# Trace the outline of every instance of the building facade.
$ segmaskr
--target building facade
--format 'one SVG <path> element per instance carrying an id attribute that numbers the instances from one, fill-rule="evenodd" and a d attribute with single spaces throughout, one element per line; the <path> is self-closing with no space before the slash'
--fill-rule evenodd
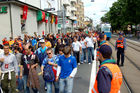
<path id="1" fill-rule="evenodd" d="M 77 10 L 76 12 L 77 22 L 77 26 L 76 24 L 77 29 L 81 30 L 85 28 L 84 17 L 84 4 L 81 0 L 77 0 L 77 5 L 76 6 Z"/>
<path id="2" fill-rule="evenodd" d="M 29 4 L 22 1 L 17 1 L 12 0 L 14 1 L 0 1 L 0 8 L 6 7 L 5 10 L 7 12 L 3 13 L 0 13 L 0 31 L 1 35 L 0 39 L 0 43 L 2 43 L 2 39 L 5 37 L 7 37 L 8 40 L 10 36 L 14 38 L 20 36 L 24 37 L 24 34 L 29 34 L 27 35 L 33 36 L 35 32 L 36 33 L 39 35 L 41 35 L 49 33 L 56 33 L 58 32 L 57 27 L 57 23 L 55 22 L 51 22 L 52 18 L 52 15 L 56 17 L 53 18 L 53 21 L 58 16 L 52 13 L 47 12 L 39 8 L 39 3 L 34 3 L 35 6 Z M 44 14 L 49 13 L 48 20 L 48 22 L 44 21 L 38 21 L 38 11 L 40 11 L 46 13 Z M 27 19 L 25 20 L 23 20 L 23 12 L 25 12 L 23 8 L 25 6 L 29 7 L 28 8 L 27 15 Z M 30 2 L 28 0 L 26 1 Z"/>

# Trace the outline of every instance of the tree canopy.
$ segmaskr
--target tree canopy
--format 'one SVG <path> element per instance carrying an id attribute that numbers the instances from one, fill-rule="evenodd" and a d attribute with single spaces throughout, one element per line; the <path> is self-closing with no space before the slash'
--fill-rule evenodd
<path id="1" fill-rule="evenodd" d="M 101 19 L 102 22 L 107 22 L 111 24 L 113 30 L 126 30 L 128 25 L 135 25 L 140 24 L 140 0 L 118 0 L 118 1 L 113 3 L 112 8 L 111 6 L 110 11 L 107 12 Z"/>

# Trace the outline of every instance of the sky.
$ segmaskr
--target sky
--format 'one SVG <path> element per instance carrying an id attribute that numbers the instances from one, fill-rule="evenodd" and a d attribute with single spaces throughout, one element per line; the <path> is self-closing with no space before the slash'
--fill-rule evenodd
<path id="1" fill-rule="evenodd" d="M 95 26 L 100 23 L 100 18 L 107 12 L 100 12 L 104 10 L 110 11 L 109 10 L 109 9 L 115 1 L 118 1 L 116 0 L 94 0 L 94 2 L 91 2 L 91 0 L 82 0 L 84 3 L 85 16 L 87 16 L 91 18 L 92 20 L 93 18 L 93 22 L 94 26 Z"/>

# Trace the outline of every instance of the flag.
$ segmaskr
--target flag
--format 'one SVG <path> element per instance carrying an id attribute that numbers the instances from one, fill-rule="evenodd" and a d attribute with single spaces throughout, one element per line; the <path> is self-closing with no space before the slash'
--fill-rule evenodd
<path id="1" fill-rule="evenodd" d="M 51 24 L 53 24 L 54 20 L 54 15 L 52 15 L 51 18 Z"/>
<path id="2" fill-rule="evenodd" d="M 58 24 L 58 18 L 59 17 L 55 16 L 55 24 Z"/>
<path id="3" fill-rule="evenodd" d="M 45 35 L 45 33 L 46 32 L 42 31 L 42 35 Z"/>
<path id="4" fill-rule="evenodd" d="M 48 23 L 49 15 L 49 13 L 46 13 L 45 22 Z"/>
<path id="5" fill-rule="evenodd" d="M 23 8 L 23 14 L 22 19 L 24 20 L 28 19 L 27 18 L 28 6 L 24 5 Z"/>
<path id="6" fill-rule="evenodd" d="M 42 11 L 38 10 L 40 11 L 37 11 L 37 21 L 41 21 L 42 19 Z"/>
<path id="7" fill-rule="evenodd" d="M 45 22 L 45 12 L 42 11 L 42 21 Z"/>
<path id="8" fill-rule="evenodd" d="M 37 13 L 37 21 L 43 21 L 44 23 L 45 19 L 45 12 L 39 10 Z"/>

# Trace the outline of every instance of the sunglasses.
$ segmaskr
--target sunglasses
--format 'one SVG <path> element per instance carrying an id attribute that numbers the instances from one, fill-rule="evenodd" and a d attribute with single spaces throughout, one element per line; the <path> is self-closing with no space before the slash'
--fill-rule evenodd
<path id="1" fill-rule="evenodd" d="M 47 53 L 48 55 L 53 53 Z"/>

